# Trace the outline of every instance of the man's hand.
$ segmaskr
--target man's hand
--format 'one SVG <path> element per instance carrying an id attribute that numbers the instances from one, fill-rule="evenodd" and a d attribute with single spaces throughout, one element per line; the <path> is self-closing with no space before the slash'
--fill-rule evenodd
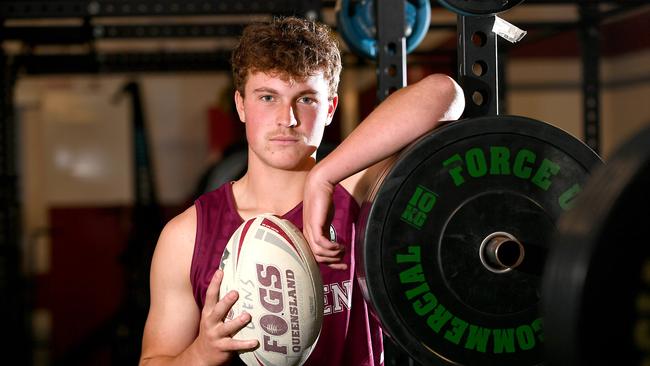
<path id="1" fill-rule="evenodd" d="M 245 326 L 251 319 L 250 314 L 244 312 L 237 317 L 227 322 L 225 318 L 238 297 L 238 293 L 234 291 L 229 292 L 223 299 L 219 300 L 219 291 L 223 275 L 223 271 L 218 269 L 213 276 L 207 290 L 205 303 L 201 315 L 199 334 L 195 341 L 196 347 L 201 359 L 205 360 L 209 364 L 223 365 L 232 357 L 234 351 L 248 350 L 253 349 L 258 346 L 258 340 L 236 340 L 231 337 Z"/>
<path id="2" fill-rule="evenodd" d="M 344 246 L 330 240 L 323 234 L 328 231 L 328 214 L 332 201 L 332 196 L 334 189 L 334 185 L 326 181 L 320 180 L 315 175 L 310 173 L 307 178 L 304 194 L 303 205 L 303 233 L 308 242 L 318 263 L 326 263 L 330 268 L 343 270 L 347 269 L 347 265 L 341 262 L 345 251 Z"/>

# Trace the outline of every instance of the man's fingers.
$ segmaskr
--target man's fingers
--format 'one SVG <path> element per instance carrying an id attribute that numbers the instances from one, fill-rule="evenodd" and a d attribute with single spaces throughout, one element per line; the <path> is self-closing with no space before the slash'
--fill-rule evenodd
<path id="1" fill-rule="evenodd" d="M 224 338 L 222 349 L 226 351 L 236 351 L 253 349 L 257 347 L 259 343 L 257 340 L 238 340 L 231 338 L 236 333 L 247 325 L 251 320 L 250 314 L 244 312 L 235 318 L 222 324 L 219 331 L 223 336 L 229 338 Z"/>
<path id="2" fill-rule="evenodd" d="M 223 276 L 223 272 L 221 269 L 217 269 L 212 277 L 210 282 L 206 291 L 206 297 L 205 304 L 204 308 L 210 308 L 218 302 L 219 292 L 220 287 Z"/>
<path id="3" fill-rule="evenodd" d="M 312 222 L 313 223 L 306 224 L 303 229 L 303 234 L 307 240 L 314 243 L 317 243 L 321 246 L 330 249 L 337 248 L 339 244 L 332 242 L 328 239 L 323 231 L 325 225 L 324 223 L 320 224 Z"/>
<path id="4" fill-rule="evenodd" d="M 313 253 L 315 257 L 325 257 L 336 258 L 340 260 L 343 256 L 345 252 L 343 248 L 341 248 L 337 250 L 329 250 L 316 246 L 317 247 L 312 247 L 312 253 Z"/>
<path id="5" fill-rule="evenodd" d="M 325 263 L 329 268 L 340 270 L 345 270 L 349 267 L 346 264 L 341 262 L 345 253 L 345 247 L 336 242 L 332 242 L 323 235 L 312 235 L 313 231 L 309 229 L 309 227 L 305 226 L 305 238 L 307 238 L 309 242 L 311 250 L 317 263 Z"/>
<path id="6" fill-rule="evenodd" d="M 329 267 L 333 269 L 340 270 L 345 270 L 348 268 L 347 264 L 343 263 L 339 258 L 321 257 L 316 257 L 317 262 L 326 264 Z"/>
<path id="7" fill-rule="evenodd" d="M 342 257 L 337 257 L 325 256 L 315 255 L 315 258 L 318 263 L 323 263 L 327 264 L 334 263 L 340 263 L 342 259 L 340 258 Z"/>
<path id="8" fill-rule="evenodd" d="M 337 243 L 330 241 L 324 237 L 319 237 L 315 245 L 310 245 L 315 258 L 318 263 L 325 263 L 333 269 L 347 269 L 347 265 L 341 262 L 345 254 L 345 247 Z"/>
<path id="9" fill-rule="evenodd" d="M 238 299 L 238 292 L 233 290 L 227 293 L 222 299 L 218 301 L 213 310 L 212 315 L 219 319 L 224 319 L 227 314 L 233 305 Z"/>
<path id="10" fill-rule="evenodd" d="M 313 244 L 312 247 L 316 247 L 321 248 L 327 250 L 339 250 L 344 247 L 338 243 L 332 241 L 327 238 L 323 235 L 319 235 L 314 235 L 310 237 L 308 237 L 308 241 L 310 241 L 310 244 Z"/>
<path id="11" fill-rule="evenodd" d="M 244 312 L 232 320 L 224 322 L 219 331 L 222 335 L 227 336 L 232 336 L 247 325 L 251 320 L 250 314 Z"/>
<path id="12" fill-rule="evenodd" d="M 258 347 L 259 342 L 256 340 L 238 340 L 230 338 L 224 340 L 221 347 L 223 351 L 237 351 L 250 350 Z"/>
<path id="13" fill-rule="evenodd" d="M 333 242 L 329 240 L 324 237 L 318 237 L 320 238 L 315 238 L 315 242 L 317 247 L 326 250 L 337 251 L 342 249 L 343 247 L 339 244 L 335 242 Z"/>
<path id="14" fill-rule="evenodd" d="M 333 242 L 323 236 L 315 237 L 314 240 L 315 245 L 312 245 L 312 250 L 315 254 L 327 256 L 332 256 L 341 255 L 344 253 L 345 247 L 339 244 L 340 243 Z"/>
<path id="15" fill-rule="evenodd" d="M 337 263 L 332 263 L 328 264 L 328 268 L 329 267 L 336 270 L 346 270 L 347 268 L 347 264 L 339 262 Z"/>

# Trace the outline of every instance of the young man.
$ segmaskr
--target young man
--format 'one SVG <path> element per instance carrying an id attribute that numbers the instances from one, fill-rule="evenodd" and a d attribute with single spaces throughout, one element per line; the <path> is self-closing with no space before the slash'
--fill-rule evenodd
<path id="1" fill-rule="evenodd" d="M 217 270 L 221 255 L 230 236 L 243 221 L 257 214 L 270 212 L 281 215 L 303 230 L 320 265 L 325 295 L 325 314 L 320 338 L 306 365 L 379 365 L 383 363 L 382 335 L 378 324 L 368 311 L 354 275 L 354 227 L 360 204 L 380 171 L 389 163 L 390 157 L 414 140 L 447 120 L 458 119 L 464 107 L 462 92 L 454 80 L 442 75 L 432 75 L 391 95 L 332 152 L 316 166 L 315 155 L 326 125 L 330 124 L 338 103 L 337 89 L 341 67 L 340 54 L 334 37 L 326 26 L 295 18 L 285 18 L 247 27 L 232 57 L 237 111 L 245 127 L 249 148 L 247 173 L 238 181 L 229 183 L 197 199 L 194 205 L 168 223 L 162 232 L 154 254 L 151 270 L 151 306 L 144 333 L 141 365 L 218 365 L 238 362 L 236 351 L 251 349 L 259 345 L 256 340 L 233 340 L 232 336 L 250 321 L 250 315 L 244 314 L 230 321 L 223 319 L 239 295 L 235 292 L 229 293 L 220 301 L 218 291 L 223 273 Z M 333 216 L 327 215 L 333 203 Z"/>

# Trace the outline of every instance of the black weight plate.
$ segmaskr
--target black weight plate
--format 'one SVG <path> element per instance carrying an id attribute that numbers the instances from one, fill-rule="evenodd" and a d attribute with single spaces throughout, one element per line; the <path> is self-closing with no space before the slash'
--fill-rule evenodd
<path id="1" fill-rule="evenodd" d="M 571 210 L 560 219 L 552 250 L 549 255 L 543 287 L 545 323 L 549 363 L 553 365 L 612 365 L 623 364 L 638 365 L 647 364 L 650 359 L 650 249 L 648 241 L 650 231 L 650 127 L 625 143 L 607 160 L 607 164 L 595 172 Z"/>
<path id="2" fill-rule="evenodd" d="M 570 204 L 592 169 L 600 160 L 586 145 L 551 125 L 523 117 L 504 116 L 479 118 L 455 122 L 434 131 L 413 144 L 396 161 L 363 207 L 357 249 L 357 269 L 364 293 L 390 336 L 416 360 L 424 364 L 486 365 L 537 365 L 543 361 L 541 319 L 538 312 L 541 275 L 547 251 L 547 239 L 554 230 L 556 220 Z M 521 242 L 524 248 L 524 261 L 516 268 L 500 272 L 483 264 L 479 254 L 480 245 L 489 235 L 498 232 L 506 232 Z"/>
<path id="3" fill-rule="evenodd" d="M 439 3 L 450 10 L 459 14 L 469 16 L 482 16 L 496 14 L 507 10 L 521 3 L 524 0 L 438 0 Z"/>

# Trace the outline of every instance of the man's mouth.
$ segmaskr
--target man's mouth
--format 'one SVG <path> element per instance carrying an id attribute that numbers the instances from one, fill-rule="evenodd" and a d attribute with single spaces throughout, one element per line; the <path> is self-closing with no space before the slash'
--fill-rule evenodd
<path id="1" fill-rule="evenodd" d="M 277 135 L 279 136 L 274 136 L 269 139 L 272 142 L 279 144 L 292 144 L 298 142 L 299 140 L 298 138 L 294 136 L 282 135 Z"/>

